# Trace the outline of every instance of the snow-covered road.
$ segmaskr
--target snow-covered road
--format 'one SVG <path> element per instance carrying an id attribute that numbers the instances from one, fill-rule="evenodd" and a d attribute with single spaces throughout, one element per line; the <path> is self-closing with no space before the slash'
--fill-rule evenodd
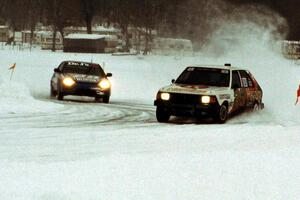
<path id="1" fill-rule="evenodd" d="M 53 53 L 39 50 L 23 51 L 5 49 L 0 51 L 0 91 L 0 199 L 38 199 L 55 200 L 76 199 L 116 199 L 140 200 L 153 199 L 267 199 L 300 199 L 300 178 L 300 106 L 294 106 L 296 90 L 298 86 L 300 69 L 295 63 L 285 60 L 278 54 L 263 50 L 255 52 L 249 59 L 234 53 L 221 57 L 211 57 L 202 55 L 188 56 L 126 56 L 118 57 L 107 55 Z M 192 119 L 172 119 L 170 124 L 161 124 L 156 122 L 153 101 L 159 87 L 169 84 L 188 64 L 222 64 L 230 62 L 234 65 L 245 65 L 255 76 L 264 90 L 264 101 L 266 108 L 258 113 L 244 113 L 233 117 L 223 126 L 204 121 L 196 121 Z M 49 98 L 49 84 L 53 68 L 63 60 L 79 60 L 105 63 L 105 71 L 113 73 L 112 81 L 113 85 L 111 104 L 95 103 L 92 98 L 68 97 L 62 102 Z M 16 61 L 17 65 L 13 80 L 9 81 L 8 67 Z"/>
<path id="2" fill-rule="evenodd" d="M 154 112 L 154 107 L 149 105 L 140 105 L 124 103 L 113 103 L 105 105 L 105 104 L 94 103 L 92 99 L 84 100 L 74 100 L 62 102 L 48 99 L 48 103 L 61 105 L 60 109 L 53 110 L 52 112 L 42 113 L 18 114 L 10 114 L 10 115 L 1 117 L 0 126 L 13 129 L 40 128 L 65 128 L 67 127 L 76 128 L 92 127 L 97 128 L 104 128 L 104 126 L 114 126 L 115 129 L 122 125 L 129 126 L 135 124 L 152 123 L 156 122 Z M 18 122 L 16 127 L 16 121 Z"/>

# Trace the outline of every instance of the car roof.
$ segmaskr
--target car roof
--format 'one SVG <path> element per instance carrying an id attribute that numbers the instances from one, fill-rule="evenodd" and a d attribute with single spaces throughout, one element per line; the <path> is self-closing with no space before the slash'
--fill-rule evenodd
<path id="1" fill-rule="evenodd" d="M 238 67 L 233 66 L 217 65 L 191 65 L 186 68 L 192 67 L 199 68 L 215 68 L 219 69 L 234 70 L 246 70 L 246 69 Z"/>

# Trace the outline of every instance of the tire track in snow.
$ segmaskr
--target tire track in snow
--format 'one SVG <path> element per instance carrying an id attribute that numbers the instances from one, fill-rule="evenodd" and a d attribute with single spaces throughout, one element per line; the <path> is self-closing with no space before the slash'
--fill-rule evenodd
<path id="1" fill-rule="evenodd" d="M 4 116 L 0 116 L 0 126 L 8 128 L 51 128 L 70 127 L 74 128 L 78 127 L 124 126 L 139 126 L 143 124 L 147 126 L 152 123 L 156 123 L 155 116 L 155 107 L 151 105 L 125 103 L 119 102 L 107 104 L 73 100 L 60 101 L 47 99 L 39 99 L 50 103 L 54 103 L 63 105 L 63 107 L 52 112 L 44 113 L 16 114 L 9 114 Z"/>

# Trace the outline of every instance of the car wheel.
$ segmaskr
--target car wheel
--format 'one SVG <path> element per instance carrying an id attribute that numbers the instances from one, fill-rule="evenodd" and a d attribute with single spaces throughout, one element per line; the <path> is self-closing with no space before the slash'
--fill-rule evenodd
<path id="1" fill-rule="evenodd" d="M 109 103 L 110 97 L 108 96 L 104 96 L 103 99 L 103 103 Z"/>
<path id="2" fill-rule="evenodd" d="M 223 104 L 223 106 L 222 104 L 215 116 L 215 119 L 217 122 L 222 124 L 225 123 L 228 117 L 228 110 L 227 106 Z"/>
<path id="3" fill-rule="evenodd" d="M 252 108 L 253 113 L 254 112 L 258 112 L 257 111 L 261 110 L 261 107 L 259 103 L 257 102 L 255 102 Z"/>
<path id="4" fill-rule="evenodd" d="M 50 97 L 55 97 L 56 95 L 56 93 L 52 85 L 50 85 Z"/>
<path id="5" fill-rule="evenodd" d="M 61 91 L 57 91 L 57 92 L 56 96 L 57 100 L 63 100 L 64 96 L 62 92 Z"/>
<path id="6" fill-rule="evenodd" d="M 162 107 L 161 106 L 157 106 L 156 113 L 156 117 L 158 122 L 168 122 L 170 118 L 170 114 Z"/>
<path id="7" fill-rule="evenodd" d="M 95 102 L 101 102 L 102 98 L 98 96 L 95 96 Z"/>

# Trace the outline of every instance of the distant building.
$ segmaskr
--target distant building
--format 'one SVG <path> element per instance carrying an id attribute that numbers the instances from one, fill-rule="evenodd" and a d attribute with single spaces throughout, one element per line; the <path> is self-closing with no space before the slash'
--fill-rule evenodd
<path id="1" fill-rule="evenodd" d="M 9 27 L 7 26 L 0 26 L 0 42 L 7 42 L 9 38 Z"/>
<path id="2" fill-rule="evenodd" d="M 39 44 L 43 50 L 48 50 L 52 49 L 53 45 L 53 32 L 51 31 L 41 31 L 37 32 L 37 44 Z M 55 49 L 58 50 L 62 50 L 63 48 L 63 40 L 60 33 L 58 32 L 57 31 L 55 42 Z"/>
<path id="3" fill-rule="evenodd" d="M 66 48 L 64 49 L 64 40 L 59 32 L 57 32 L 56 39 L 56 43 L 55 47 L 59 50 L 63 49 L 66 51 L 68 51 L 73 48 L 76 42 L 78 49 L 80 45 L 84 48 L 80 50 L 94 51 L 104 53 L 112 53 L 117 51 L 117 47 L 122 44 L 122 35 L 120 30 L 113 27 L 93 26 L 92 29 L 93 35 L 101 36 L 101 38 L 98 38 L 96 44 L 91 43 L 91 48 L 86 47 L 89 45 L 85 44 L 79 45 L 80 38 L 70 38 L 77 34 L 81 34 L 81 36 L 75 36 L 80 37 L 83 35 L 87 35 L 86 32 L 87 32 L 86 27 L 64 27 L 64 34 L 66 38 Z M 44 26 L 40 23 L 32 34 L 30 30 L 24 30 L 20 32 L 15 32 L 15 38 L 12 42 L 20 44 L 27 44 L 40 45 L 42 50 L 52 49 L 53 44 L 53 31 L 51 26 Z M 0 26 L 0 42 L 7 42 L 10 38 L 13 39 L 13 37 L 9 30 L 8 26 Z M 90 38 L 86 37 L 80 39 L 83 40 L 88 43 L 94 37 L 89 35 Z"/>
<path id="4" fill-rule="evenodd" d="M 21 39 L 22 43 L 26 43 L 28 44 L 32 43 L 33 44 L 40 45 L 42 50 L 48 50 L 52 49 L 53 43 L 53 32 L 51 31 L 34 31 L 32 37 L 32 42 L 31 39 L 31 31 L 22 31 L 21 34 Z M 58 32 L 57 31 L 56 40 L 56 44 L 55 46 L 56 50 L 62 50 L 63 48 L 63 40 L 60 33 Z"/>
<path id="5" fill-rule="evenodd" d="M 92 32 L 93 34 L 104 35 L 116 35 L 116 36 L 120 35 L 120 30 L 113 27 L 93 26 L 95 27 L 92 27 Z M 68 27 L 64 28 L 65 35 L 71 34 L 74 33 L 86 34 L 87 32 L 87 28 L 85 27 L 76 27 L 70 26 L 72 27 Z"/>
<path id="6" fill-rule="evenodd" d="M 285 57 L 291 59 L 300 59 L 300 41 L 292 41 L 284 40 L 282 43 L 282 53 L 284 56 Z"/>
<path id="7" fill-rule="evenodd" d="M 37 32 L 33 32 L 32 39 L 31 36 L 31 31 L 25 30 L 26 31 L 22 31 L 22 42 L 24 43 L 28 43 L 28 44 L 32 42 L 32 44 L 37 44 Z"/>
<path id="8" fill-rule="evenodd" d="M 22 32 L 17 31 L 17 32 L 14 33 L 14 43 L 17 44 L 22 44 Z M 13 35 L 13 33 L 10 34 Z"/>
<path id="9" fill-rule="evenodd" d="M 116 28 L 112 27 L 97 26 L 93 26 L 92 29 L 92 34 L 101 35 L 105 35 L 112 36 L 113 39 L 106 38 L 107 42 L 110 43 L 107 48 L 106 51 L 112 50 L 114 53 L 115 49 L 115 45 L 116 39 L 114 38 L 117 38 L 117 46 L 121 46 L 122 44 L 122 34 L 120 30 Z M 74 33 L 81 34 L 87 34 L 87 28 L 85 27 L 66 27 L 64 30 L 65 35 L 74 34 Z"/>
<path id="10" fill-rule="evenodd" d="M 108 35 L 88 34 L 70 34 L 65 37 L 64 42 L 64 46 L 63 48 L 64 52 L 71 52 L 92 53 L 111 53 L 116 51 L 116 48 L 118 43 L 118 39 L 116 36 Z"/>

